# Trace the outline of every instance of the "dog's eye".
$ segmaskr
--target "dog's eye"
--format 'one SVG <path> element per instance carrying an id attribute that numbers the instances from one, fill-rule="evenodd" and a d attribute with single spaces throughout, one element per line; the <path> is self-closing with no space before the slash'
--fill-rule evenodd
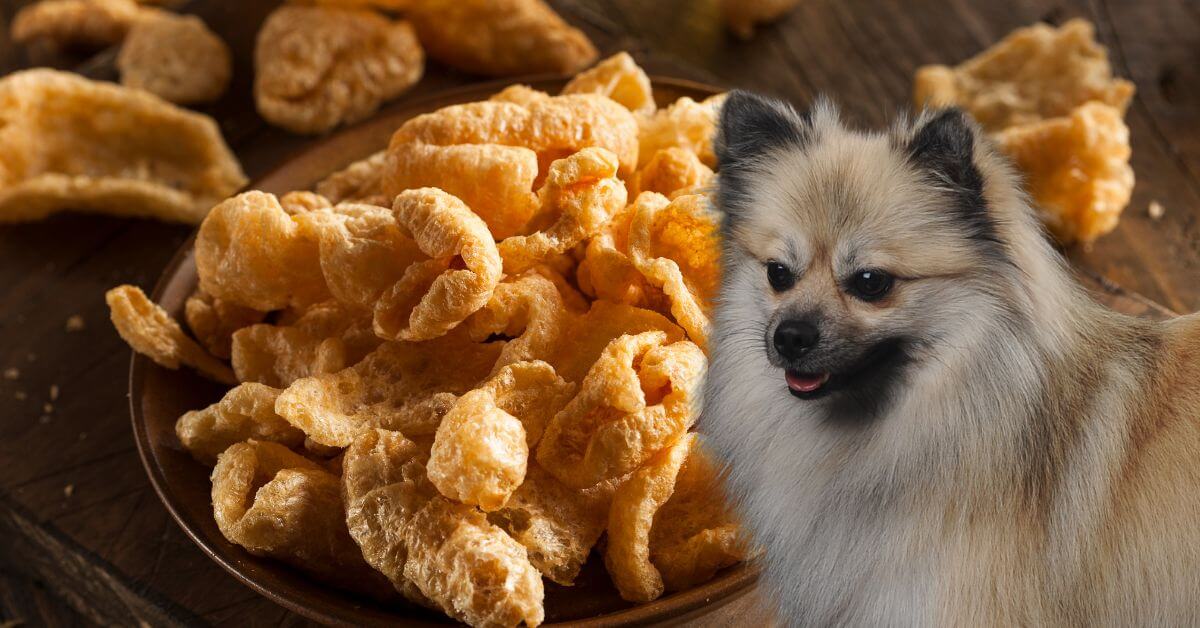
<path id="1" fill-rule="evenodd" d="M 792 287 L 795 282 L 795 278 L 791 271 L 784 265 L 775 261 L 768 261 L 766 265 L 768 280 L 773 290 L 780 292 L 784 291 Z"/>
<path id="2" fill-rule="evenodd" d="M 856 273 L 851 277 L 849 284 L 849 291 L 858 298 L 867 301 L 871 301 L 881 298 L 890 291 L 894 283 L 893 277 L 885 272 L 877 270 L 864 270 Z"/>

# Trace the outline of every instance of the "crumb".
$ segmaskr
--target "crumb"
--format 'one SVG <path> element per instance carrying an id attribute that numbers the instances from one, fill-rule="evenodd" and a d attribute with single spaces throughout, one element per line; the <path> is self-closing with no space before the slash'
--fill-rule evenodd
<path id="1" fill-rule="evenodd" d="M 85 327 L 85 323 L 83 317 L 77 314 L 78 315 L 73 315 L 68 318 L 65 324 L 65 328 L 67 332 L 75 332 L 83 330 Z"/>
<path id="2" fill-rule="evenodd" d="M 20 369 L 14 367 L 10 367 L 5 369 L 3 373 L 3 377 L 8 380 L 15 380 L 19 379 L 20 375 Z"/>
<path id="3" fill-rule="evenodd" d="M 27 353 L 26 357 L 27 361 L 31 363 L 36 361 L 37 357 L 37 354 L 30 352 L 31 353 Z"/>
<path id="4" fill-rule="evenodd" d="M 52 384 L 49 388 L 49 398 L 51 401 L 55 401 L 58 399 L 60 392 L 59 386 L 56 384 Z"/>
<path id="5" fill-rule="evenodd" d="M 14 393 L 14 398 L 19 401 L 23 401 L 27 399 L 27 395 L 25 391 L 19 390 Z"/>
<path id="6" fill-rule="evenodd" d="M 1157 201 L 1151 201 L 1148 207 L 1148 215 L 1153 220 L 1159 220 L 1165 215 L 1165 208 Z"/>
<path id="7" fill-rule="evenodd" d="M 48 415 L 43 415 L 38 418 L 39 424 L 45 425 L 50 423 L 52 418 Z"/>
<path id="8" fill-rule="evenodd" d="M 63 494 L 65 498 L 71 498 L 74 492 L 75 488 L 74 484 L 67 484 L 63 489 Z"/>
<path id="9" fill-rule="evenodd" d="M 46 401 L 43 405 L 43 413 L 47 414 L 51 414 L 54 410 L 54 405 Z"/>
<path id="10" fill-rule="evenodd" d="M 79 440 L 86 440 L 88 436 L 86 432 L 81 432 L 79 435 Z"/>

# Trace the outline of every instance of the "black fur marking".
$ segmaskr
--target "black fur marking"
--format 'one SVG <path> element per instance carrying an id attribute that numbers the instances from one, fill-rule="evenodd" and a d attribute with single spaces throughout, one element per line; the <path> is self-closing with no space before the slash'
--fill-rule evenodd
<path id="1" fill-rule="evenodd" d="M 970 122 L 962 111 L 956 108 L 948 108 L 937 112 L 915 132 L 907 147 L 911 161 L 920 168 L 929 172 L 938 182 L 951 188 L 956 198 L 955 208 L 958 216 L 966 227 L 969 237 L 996 245 L 1001 245 L 983 195 L 984 180 L 974 162 L 974 150 L 975 134 Z"/>
<path id="2" fill-rule="evenodd" d="M 802 147 L 806 141 L 807 117 L 797 113 L 791 106 L 782 101 L 735 89 L 727 97 L 722 107 L 715 147 L 719 170 L 717 202 L 725 217 L 725 227 L 751 202 L 750 193 L 754 164 L 771 151 L 789 147 Z"/>

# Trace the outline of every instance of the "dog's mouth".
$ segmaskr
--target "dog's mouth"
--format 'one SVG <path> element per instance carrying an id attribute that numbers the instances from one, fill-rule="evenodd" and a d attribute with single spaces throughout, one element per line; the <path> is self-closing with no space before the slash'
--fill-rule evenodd
<path id="1" fill-rule="evenodd" d="M 818 399 L 838 390 L 857 387 L 879 379 L 885 379 L 909 360 L 902 339 L 891 339 L 877 344 L 847 368 L 836 372 L 828 371 L 810 372 L 792 368 L 785 369 L 785 379 L 790 393 L 798 398 L 807 400 Z"/>
<path id="2" fill-rule="evenodd" d="M 812 398 L 819 394 L 823 394 L 823 388 L 830 378 L 830 373 L 826 372 L 822 373 L 805 373 L 788 369 L 785 373 L 785 377 L 788 387 L 792 394 L 802 398 Z"/>

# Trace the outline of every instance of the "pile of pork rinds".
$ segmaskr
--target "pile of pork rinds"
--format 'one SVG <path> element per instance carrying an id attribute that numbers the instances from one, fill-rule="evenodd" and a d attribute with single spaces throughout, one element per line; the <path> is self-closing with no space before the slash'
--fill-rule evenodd
<path id="1" fill-rule="evenodd" d="M 168 369 L 185 365 L 232 387 L 217 404 L 182 415 L 175 427 L 181 444 L 212 471 L 214 516 L 223 535 L 250 552 L 284 561 L 334 585 L 386 600 L 399 595 L 475 626 L 537 625 L 543 621 L 543 578 L 569 587 L 600 540 L 605 564 L 622 598 L 642 602 L 704 582 L 747 554 L 721 493 L 716 472 L 693 428 L 712 302 L 718 277 L 717 221 L 704 194 L 715 176 L 712 137 L 722 96 L 657 108 L 647 75 L 624 53 L 579 74 L 557 97 L 517 84 L 484 101 L 449 107 L 411 119 L 395 132 L 387 149 L 328 177 L 312 190 L 275 195 L 251 190 L 219 203 L 202 223 L 194 247 L 200 287 L 185 305 L 189 333 L 134 286 L 119 286 L 107 294 L 114 324 L 133 348 Z"/>

